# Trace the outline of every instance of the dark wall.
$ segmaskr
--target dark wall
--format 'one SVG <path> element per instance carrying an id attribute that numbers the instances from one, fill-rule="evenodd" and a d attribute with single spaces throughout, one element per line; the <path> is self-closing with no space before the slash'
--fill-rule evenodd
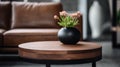
<path id="1" fill-rule="evenodd" d="M 77 11 L 78 7 L 78 0 L 61 0 L 61 1 L 63 5 L 64 10 L 69 11 Z"/>

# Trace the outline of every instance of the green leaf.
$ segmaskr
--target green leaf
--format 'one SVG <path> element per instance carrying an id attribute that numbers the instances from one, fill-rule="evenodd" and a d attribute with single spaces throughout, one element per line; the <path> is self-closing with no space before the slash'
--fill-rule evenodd
<path id="1" fill-rule="evenodd" d="M 77 18 L 73 18 L 69 16 L 63 17 L 65 16 L 60 16 L 60 19 L 58 23 L 60 26 L 67 27 L 73 27 L 78 24 L 78 19 Z"/>

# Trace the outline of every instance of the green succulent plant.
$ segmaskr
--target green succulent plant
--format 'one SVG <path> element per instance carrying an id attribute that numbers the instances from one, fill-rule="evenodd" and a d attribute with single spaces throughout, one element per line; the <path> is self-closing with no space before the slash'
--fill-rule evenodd
<path id="1" fill-rule="evenodd" d="M 117 12 L 117 23 L 120 27 L 120 8 Z"/>
<path id="2" fill-rule="evenodd" d="M 60 16 L 58 24 L 61 26 L 66 27 L 73 27 L 77 25 L 78 23 L 78 19 L 76 18 L 74 18 L 70 16 Z"/>

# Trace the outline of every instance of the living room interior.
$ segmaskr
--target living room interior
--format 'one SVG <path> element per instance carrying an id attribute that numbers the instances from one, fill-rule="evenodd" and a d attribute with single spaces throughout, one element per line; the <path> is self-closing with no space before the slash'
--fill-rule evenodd
<path id="1" fill-rule="evenodd" d="M 0 0 L 0 67 L 45 67 L 45 64 L 36 63 L 32 62 L 24 61 L 21 59 L 21 55 L 22 50 L 19 45 L 27 44 L 37 42 L 57 41 L 61 42 L 58 38 L 57 34 L 61 27 L 57 25 L 58 20 L 57 20 L 53 17 L 56 15 L 60 16 L 60 12 L 66 13 L 67 15 L 72 16 L 77 15 L 77 19 L 79 19 L 79 23 L 77 28 L 80 32 L 80 42 L 89 42 L 91 43 L 86 45 L 90 45 L 92 43 L 102 46 L 102 55 L 100 59 L 95 61 L 96 62 L 95 66 L 92 63 L 92 67 L 116 67 L 120 67 L 120 40 L 120 27 L 119 29 L 120 21 L 120 0 Z M 50 66 L 52 67 L 74 67 L 72 66 L 79 67 L 91 67 L 91 62 L 94 62 L 94 60 L 91 60 L 90 63 L 86 63 L 86 62 L 81 64 L 77 63 L 73 64 L 54 64 Z M 28 54 L 29 57 L 29 55 L 33 56 L 37 56 L 40 54 L 36 55 Z M 67 53 L 69 54 L 74 52 L 73 50 L 73 52 Z M 89 57 L 92 54 L 88 54 Z M 47 66 L 46 64 L 46 67 L 50 67 L 49 65 Z M 27 48 L 25 50 L 28 52 Z M 39 52 L 37 53 L 43 53 L 41 52 L 37 51 Z M 58 54 L 57 51 L 55 55 Z M 46 48 L 42 48 L 43 50 Z M 34 48 L 33 46 L 31 49 Z M 79 53 L 80 52 L 75 52 L 77 53 Z M 97 55 L 98 53 L 94 54 Z M 65 54 L 64 57 L 66 57 Z"/>

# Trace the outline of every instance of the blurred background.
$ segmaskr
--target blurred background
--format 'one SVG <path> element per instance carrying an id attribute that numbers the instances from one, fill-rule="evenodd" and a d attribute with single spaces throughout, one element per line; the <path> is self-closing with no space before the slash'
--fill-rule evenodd
<path id="1" fill-rule="evenodd" d="M 101 45 L 102 45 L 103 58 L 100 62 L 96 62 L 98 63 L 97 66 L 100 67 L 120 67 L 120 49 L 113 48 L 113 45 L 117 44 L 115 43 L 110 43 L 114 41 L 115 42 L 119 43 L 119 47 L 120 45 L 120 33 L 118 30 L 117 33 L 112 31 L 111 28 L 113 27 L 113 23 L 116 28 L 116 22 L 113 22 L 112 20 L 114 16 L 113 11 L 114 13 L 113 9 L 114 10 L 113 5 L 113 1 L 116 1 L 116 9 L 115 11 L 118 11 L 120 8 L 120 0 L 0 0 L 3 1 L 15 1 L 32 2 L 61 2 L 63 6 L 63 9 L 68 12 L 70 13 L 74 13 L 75 12 L 80 11 L 83 16 L 83 39 L 89 41 L 94 41 L 100 44 Z M 44 67 L 44 65 L 34 64 L 29 63 L 25 62 L 21 62 L 17 61 L 18 62 L 12 61 L 14 62 L 8 61 L 9 62 L 4 61 L 6 62 L 1 61 L 0 64 L 1 65 L 0 67 Z M 85 64 L 81 65 L 76 65 L 75 67 L 88 67 L 91 65 L 89 64 L 87 65 Z M 70 65 L 66 66 L 68 65 L 64 66 L 65 67 L 72 67 L 74 66 Z M 54 66 L 53 64 L 53 67 L 63 67 L 63 65 L 59 66 Z M 117 38 L 117 40 L 115 39 L 113 38 Z M 7 55 L 5 56 L 9 56 L 11 55 Z M 0 54 L 3 56 L 5 55 Z M 113 19 L 116 20 L 116 18 Z M 114 32 L 114 36 L 113 34 Z"/>

